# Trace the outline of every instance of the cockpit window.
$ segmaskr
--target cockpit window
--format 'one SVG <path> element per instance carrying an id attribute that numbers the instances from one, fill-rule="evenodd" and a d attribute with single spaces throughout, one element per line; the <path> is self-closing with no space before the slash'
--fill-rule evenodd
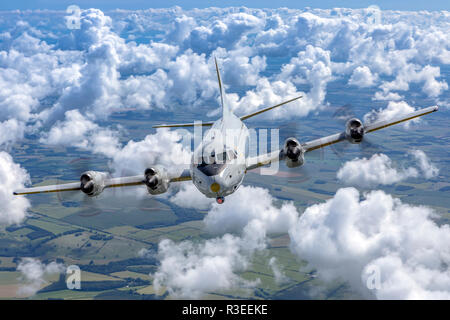
<path id="1" fill-rule="evenodd" d="M 215 164 L 206 164 L 202 163 L 197 166 L 198 169 L 207 176 L 213 176 L 219 174 L 224 169 L 226 164 L 225 163 L 219 164 L 213 163 Z"/>
<path id="2" fill-rule="evenodd" d="M 217 155 L 213 152 L 208 156 L 210 157 L 204 156 L 200 158 L 202 159 L 198 159 L 198 163 L 197 168 L 203 173 L 208 176 L 218 175 L 225 167 L 226 163 L 227 163 L 236 158 L 237 156 L 235 152 L 231 150 L 226 150 L 228 151 L 218 153 Z"/>

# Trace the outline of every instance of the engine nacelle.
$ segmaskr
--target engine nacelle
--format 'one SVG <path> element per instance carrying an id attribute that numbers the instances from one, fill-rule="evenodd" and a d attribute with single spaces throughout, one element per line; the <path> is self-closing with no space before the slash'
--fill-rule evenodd
<path id="1" fill-rule="evenodd" d="M 346 139 L 351 143 L 356 144 L 362 142 L 364 136 L 365 130 L 363 124 L 360 119 L 354 118 L 352 119 L 351 119 L 346 122 L 345 135 Z"/>
<path id="2" fill-rule="evenodd" d="M 170 181 L 167 171 L 163 168 L 159 167 L 154 167 L 145 169 L 145 183 L 147 187 L 148 192 L 153 195 L 156 195 L 164 193 L 168 190 Z"/>
<path id="3" fill-rule="evenodd" d="M 303 165 L 304 161 L 304 150 L 303 148 L 297 139 L 293 138 L 289 138 L 285 141 L 284 145 L 283 152 L 286 163 L 286 165 L 290 168 L 297 167 Z"/>
<path id="4" fill-rule="evenodd" d="M 88 171 L 83 173 L 80 177 L 80 188 L 82 192 L 91 197 L 97 196 L 104 190 L 107 177 L 107 174 L 103 172 L 93 171 Z"/>

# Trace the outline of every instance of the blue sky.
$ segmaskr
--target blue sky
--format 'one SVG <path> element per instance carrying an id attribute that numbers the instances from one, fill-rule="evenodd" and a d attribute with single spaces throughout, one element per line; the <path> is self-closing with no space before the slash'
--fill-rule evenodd
<path id="1" fill-rule="evenodd" d="M 75 4 L 83 8 L 95 7 L 104 10 L 108 10 L 117 8 L 128 9 L 139 9 L 169 7 L 177 5 L 186 9 L 195 8 L 202 8 L 214 6 L 218 7 L 239 6 L 262 8 L 288 7 L 293 8 L 302 8 L 307 6 L 311 7 L 320 8 L 346 7 L 353 8 L 363 8 L 372 5 L 378 5 L 381 9 L 396 10 L 450 10 L 450 2 L 443 0 L 432 0 L 424 1 L 420 0 L 400 1 L 395 1 L 383 0 L 379 1 L 369 0 L 348 0 L 342 1 L 320 0 L 292 1 L 294 0 L 280 0 L 276 1 L 270 0 L 231 0 L 227 1 L 209 0 L 188 0 L 184 1 L 176 0 L 153 0 L 149 1 L 141 0 L 70 0 L 23 0 L 19 1 L 2 1 L 0 4 L 0 10 L 11 10 L 18 9 L 22 10 L 31 9 L 45 9 L 64 10 L 68 5 Z"/>

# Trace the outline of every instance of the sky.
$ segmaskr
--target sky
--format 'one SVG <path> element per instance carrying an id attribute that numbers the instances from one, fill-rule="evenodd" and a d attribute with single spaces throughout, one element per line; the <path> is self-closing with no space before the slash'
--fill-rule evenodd
<path id="1" fill-rule="evenodd" d="M 281 7 L 298 8 L 311 7 L 324 9 L 337 7 L 356 8 L 364 8 L 372 5 L 376 5 L 385 10 L 409 10 L 413 11 L 422 10 L 450 10 L 450 2 L 443 0 L 435 0 L 423 1 L 419 0 L 403 1 L 395 1 L 383 0 L 379 1 L 369 0 L 348 0 L 342 1 L 320 0 L 306 0 L 301 1 L 283 0 L 274 1 L 270 0 L 231 0 L 227 1 L 209 0 L 189 0 L 185 1 L 173 0 L 154 0 L 150 1 L 140 0 L 131 0 L 127 1 L 119 0 L 97 0 L 93 1 L 83 0 L 23 0 L 19 1 L 2 1 L 0 4 L 0 10 L 13 10 L 17 9 L 22 10 L 30 9 L 34 10 L 39 9 L 64 10 L 68 6 L 73 4 L 77 5 L 81 8 L 89 8 L 94 7 L 103 10 L 111 10 L 116 8 L 133 10 L 150 8 L 164 8 L 174 6 L 179 6 L 185 9 L 197 8 L 216 7 L 243 6 L 255 8 L 277 8 Z"/>

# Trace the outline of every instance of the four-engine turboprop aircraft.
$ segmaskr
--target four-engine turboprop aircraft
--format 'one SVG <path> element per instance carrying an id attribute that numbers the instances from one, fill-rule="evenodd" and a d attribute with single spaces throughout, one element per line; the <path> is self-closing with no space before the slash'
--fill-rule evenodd
<path id="1" fill-rule="evenodd" d="M 215 198 L 219 204 L 224 203 L 224 197 L 236 191 L 242 182 L 247 171 L 279 161 L 286 161 L 287 166 L 291 168 L 303 165 L 305 154 L 313 150 L 344 141 L 355 144 L 361 143 L 365 135 L 374 131 L 434 112 L 438 110 L 438 106 L 424 108 L 392 120 L 365 124 L 361 120 L 354 118 L 347 121 L 343 132 L 338 133 L 311 141 L 301 143 L 294 137 L 288 138 L 281 149 L 257 156 L 249 156 L 249 131 L 243 121 L 249 118 L 301 98 L 300 96 L 242 117 L 236 117 L 224 102 L 225 95 L 217 63 L 215 62 L 219 86 L 222 110 L 222 117 L 214 122 L 164 125 L 154 126 L 158 128 L 193 127 L 197 125 L 211 128 L 205 136 L 202 142 L 193 152 L 190 169 L 178 174 L 172 174 L 165 168 L 158 166 L 147 168 L 142 175 L 114 178 L 109 178 L 105 172 L 91 171 L 84 172 L 80 178 L 80 182 L 27 188 L 14 191 L 14 195 L 22 195 L 47 192 L 80 191 L 91 197 L 97 196 L 106 188 L 146 185 L 149 193 L 155 195 L 166 192 L 171 182 L 192 181 L 199 191 L 209 198 Z"/>

